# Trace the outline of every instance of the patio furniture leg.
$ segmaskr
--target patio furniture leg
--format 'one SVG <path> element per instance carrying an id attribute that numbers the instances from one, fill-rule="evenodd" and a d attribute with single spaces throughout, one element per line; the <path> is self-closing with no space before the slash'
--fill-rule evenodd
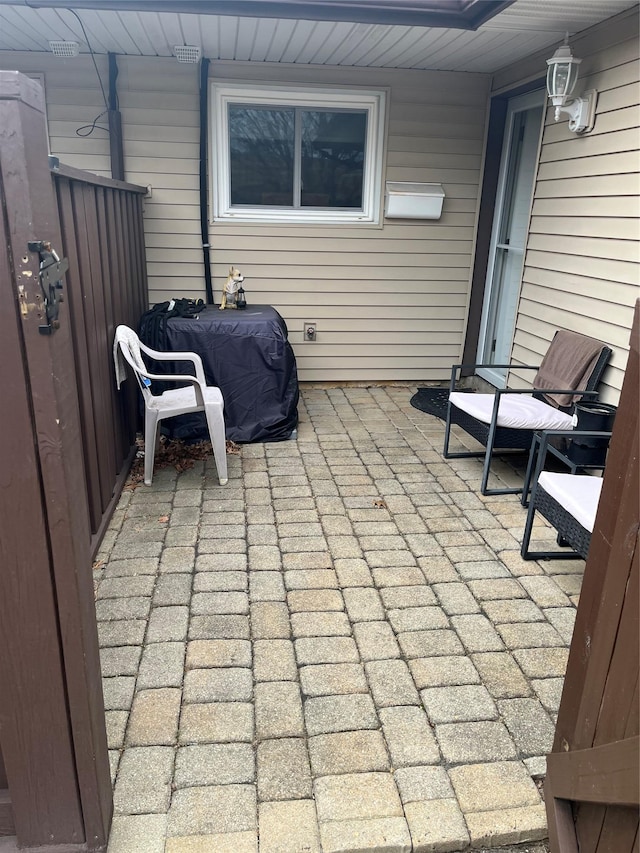
<path id="1" fill-rule="evenodd" d="M 228 482 L 225 431 L 224 417 L 220 406 L 205 404 L 205 412 L 220 485 L 224 485 Z"/>
<path id="2" fill-rule="evenodd" d="M 540 451 L 540 437 L 538 434 L 534 434 L 532 441 L 525 477 L 522 493 L 521 501 L 522 507 L 528 507 L 529 503 L 529 497 L 531 490 L 531 484 L 534 467 L 537 463 L 538 455 Z"/>
<path id="3" fill-rule="evenodd" d="M 144 481 L 146 485 L 151 485 L 153 475 L 158 419 L 157 412 L 147 410 L 145 416 L 145 450 L 144 473 Z"/>
<path id="4" fill-rule="evenodd" d="M 490 473 L 492 458 L 494 451 L 495 437 L 497 426 L 497 401 L 494 411 L 494 415 L 491 422 L 489 432 L 486 450 L 484 457 L 484 461 L 481 485 L 481 495 L 490 496 L 512 494 L 518 494 L 522 491 L 521 487 L 509 487 L 493 489 L 488 489 L 488 482 Z"/>
<path id="5" fill-rule="evenodd" d="M 485 450 L 477 451 L 461 451 L 451 452 L 449 448 L 451 428 L 451 410 L 452 404 L 448 401 L 447 410 L 447 415 L 445 425 L 445 434 L 443 452 L 443 457 L 448 459 L 457 458 L 480 458 L 485 456 Z"/>

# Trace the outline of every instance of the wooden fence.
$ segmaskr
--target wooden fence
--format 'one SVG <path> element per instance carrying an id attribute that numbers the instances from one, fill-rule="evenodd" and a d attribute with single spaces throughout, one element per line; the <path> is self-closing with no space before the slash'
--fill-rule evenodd
<path id="1" fill-rule="evenodd" d="M 112 796 L 107 747 L 91 561 L 130 464 L 138 415 L 134 388 L 121 397 L 115 390 L 112 354 L 113 330 L 118 323 L 135 324 L 146 303 L 145 259 L 142 226 L 142 188 L 60 167 L 49 169 L 43 94 L 39 86 L 18 72 L 0 71 L 0 333 L 0 360 L 2 364 L 0 534 L 0 850 L 76 853 L 106 850 L 112 811 Z M 49 246 L 70 263 L 61 291 L 40 275 L 40 249 Z M 58 305 L 53 295 L 62 293 L 65 300 Z"/>
<path id="2" fill-rule="evenodd" d="M 70 260 L 65 287 L 75 359 L 82 434 L 82 446 L 92 540 L 92 554 L 97 549 L 131 464 L 137 423 L 137 389 L 127 382 L 120 394 L 115 388 L 112 364 L 112 349 L 115 326 L 122 323 L 135 327 L 147 304 L 147 286 L 142 211 L 144 188 L 56 164 L 52 170 L 55 185 L 63 254 Z"/>
<path id="3" fill-rule="evenodd" d="M 636 306 L 629 358 L 614 428 L 598 511 L 588 557 L 558 719 L 553 753 L 549 755 L 545 790 L 552 853 L 638 853 L 640 789 L 639 680 L 640 476 L 639 388 L 640 384 L 640 300 Z"/>

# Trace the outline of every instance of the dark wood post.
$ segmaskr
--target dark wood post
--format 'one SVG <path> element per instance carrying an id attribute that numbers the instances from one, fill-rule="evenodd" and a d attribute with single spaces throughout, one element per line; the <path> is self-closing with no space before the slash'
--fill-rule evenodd
<path id="1" fill-rule="evenodd" d="M 629 356 L 609 452 L 598 510 L 590 545 L 559 712 L 553 751 L 548 757 L 545 790 L 552 853 L 604 852 L 633 853 L 638 850 L 640 791 L 638 764 L 640 757 L 640 706 L 638 692 L 640 664 L 640 631 L 638 607 L 640 596 L 640 303 L 638 299 L 631 335 Z"/>
<path id="2" fill-rule="evenodd" d="M 118 107 L 117 86 L 118 71 L 116 54 L 108 53 L 109 73 L 108 120 L 111 166 L 112 178 L 124 181 L 125 177 L 124 156 L 121 114 Z"/>
<path id="3" fill-rule="evenodd" d="M 90 539 L 75 370 L 66 302 L 60 306 L 59 327 L 47 336 L 38 328 L 46 322 L 42 291 L 39 284 L 39 256 L 28 248 L 29 241 L 48 241 L 61 252 L 58 216 L 48 163 L 43 98 L 40 86 L 17 72 L 0 71 L 0 194 L 6 203 L 0 217 L 0 358 L 3 364 L 3 395 L 0 413 L 2 448 L 0 512 L 0 741 L 17 841 L 20 849 L 98 851 L 106 849 L 112 806 L 89 547 Z"/>

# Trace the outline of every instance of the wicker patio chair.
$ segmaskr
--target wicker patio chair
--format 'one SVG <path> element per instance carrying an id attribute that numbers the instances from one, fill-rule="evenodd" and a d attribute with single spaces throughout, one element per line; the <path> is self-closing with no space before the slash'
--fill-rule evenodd
<path id="1" fill-rule="evenodd" d="M 443 454 L 445 458 L 484 457 L 480 492 L 484 495 L 519 494 L 523 487 L 489 489 L 488 484 L 492 457 L 496 453 L 511 451 L 530 452 L 534 433 L 543 430 L 572 430 L 574 402 L 581 399 L 595 399 L 602 375 L 613 351 L 600 341 L 575 333 L 559 329 L 555 335 L 540 366 L 515 364 L 495 365 L 469 364 L 453 364 L 451 374 Z M 455 390 L 459 372 L 465 369 L 473 369 L 484 366 L 504 369 L 537 370 L 532 389 L 498 389 L 493 393 L 463 393 Z M 455 423 L 486 448 L 480 451 L 449 451 L 451 428 Z M 572 346 L 586 356 L 582 368 L 570 358 L 562 359 L 562 353 L 569 353 Z M 557 381 L 549 385 L 549 376 Z"/>
<path id="2" fill-rule="evenodd" d="M 559 436 L 571 436 L 581 438 L 599 438 L 610 439 L 611 432 L 583 431 L 564 432 L 553 431 L 542 433 L 536 468 L 534 485 L 528 510 L 520 553 L 524 560 L 587 558 L 603 480 L 599 477 L 583 474 L 560 473 L 543 470 L 550 442 Z M 534 520 L 537 511 L 557 530 L 557 542 L 560 547 L 570 547 L 572 551 L 530 551 L 530 544 Z"/>

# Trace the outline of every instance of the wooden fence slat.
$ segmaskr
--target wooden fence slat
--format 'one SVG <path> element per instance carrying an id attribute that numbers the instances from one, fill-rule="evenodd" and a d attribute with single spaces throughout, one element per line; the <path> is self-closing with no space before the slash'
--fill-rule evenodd
<path id="1" fill-rule="evenodd" d="M 100 522 L 102 511 L 98 465 L 98 450 L 96 442 L 96 432 L 95 415 L 90 377 L 90 360 L 85 319 L 85 308 L 81 276 L 77 263 L 71 263 L 66 278 L 67 283 L 66 292 L 69 307 L 78 383 L 78 391 L 81 421 L 83 432 L 82 448 L 85 468 L 91 527 L 93 531 Z M 62 244 L 65 255 L 74 260 L 78 255 L 72 187 L 68 180 L 60 179 L 57 183 L 58 208 L 62 233 Z"/>
<path id="2" fill-rule="evenodd" d="M 99 351 L 102 370 L 104 408 L 108 413 L 108 423 L 113 425 L 118 407 L 117 392 L 112 376 L 111 366 L 113 337 L 115 329 L 115 318 L 111 270 L 111 256 L 110 247 L 107 242 L 108 231 L 104 208 L 104 197 L 106 191 L 104 187 L 94 187 L 93 197 L 95 206 L 98 241 L 97 248 L 99 259 L 100 280 L 94 298 L 98 299 L 102 308 L 102 318 L 96 313 L 96 322 L 103 322 L 97 327 L 100 343 Z M 109 473 L 108 496 L 104 509 L 109 502 L 113 489 L 113 484 L 118 474 L 120 458 L 116 462 L 117 452 L 117 438 L 112 428 L 105 435 L 105 445 L 102 450 Z"/>
<path id="3" fill-rule="evenodd" d="M 126 280 L 124 270 L 123 248 L 120 243 L 120 233 L 117 227 L 119 208 L 116 203 L 120 193 L 114 190 L 109 193 L 106 200 L 107 218 L 107 239 L 111 254 L 111 265 L 113 286 L 120 295 L 121 305 L 119 309 L 118 322 L 131 326 L 131 315 L 135 309 L 133 307 L 137 302 L 137 294 L 131 297 L 132 283 Z M 138 391 L 136 382 L 125 382 L 118 393 L 119 398 L 118 403 L 120 415 L 120 430 L 123 442 L 130 447 L 135 441 L 136 408 Z M 112 370 L 112 380 L 115 389 L 115 374 Z"/>
<path id="4" fill-rule="evenodd" d="M 104 327 L 106 356 L 104 367 L 104 378 L 110 401 L 109 407 L 108 438 L 112 459 L 112 483 L 117 476 L 119 469 L 119 462 L 127 454 L 122 445 L 122 432 L 115 416 L 119 409 L 118 392 L 112 377 L 111 360 L 112 344 L 115 331 L 115 317 L 121 316 L 117 308 L 114 293 L 112 267 L 112 249 L 108 241 L 108 224 L 106 220 L 106 195 L 114 191 L 101 187 L 95 188 L 98 237 L 100 252 L 102 292 L 104 304 Z"/>
<path id="5" fill-rule="evenodd" d="M 638 828 L 638 822 L 637 809 L 608 806 L 596 849 L 596 853 L 621 853 L 621 851 L 631 851 Z"/>
<path id="6" fill-rule="evenodd" d="M 553 777 L 547 774 L 545 785 L 545 804 L 551 849 L 555 853 L 579 853 L 572 805 L 571 801 L 556 798 L 553 787 Z"/>
<path id="7" fill-rule="evenodd" d="M 87 216 L 85 205 L 84 185 L 74 182 L 70 187 L 74 215 L 73 224 L 76 252 L 75 265 L 77 266 L 82 302 L 84 326 L 84 350 L 79 357 L 86 362 L 88 370 L 88 379 L 81 387 L 81 391 L 90 399 L 94 420 L 94 435 L 95 449 L 94 453 L 95 477 L 94 487 L 99 497 L 99 512 L 106 502 L 102 486 L 107 476 L 103 471 L 103 459 L 100 449 L 104 426 L 104 409 L 101 404 L 100 376 L 96 345 L 93 333 L 95 326 L 92 284 L 92 273 L 90 261 L 91 247 L 86 226 Z"/>
<path id="8" fill-rule="evenodd" d="M 97 187 L 85 186 L 83 189 L 85 201 L 86 224 L 89 244 L 92 248 L 89 256 L 92 276 L 91 281 L 93 308 L 94 327 L 91 331 L 96 351 L 97 370 L 99 378 L 99 385 L 96 390 L 102 412 L 102 416 L 99 428 L 100 440 L 98 445 L 101 456 L 101 491 L 103 498 L 103 510 L 111 499 L 113 483 L 117 475 L 117 470 L 110 426 L 110 415 L 112 410 L 113 388 L 111 380 L 110 362 L 112 355 L 108 334 L 107 300 L 106 295 L 108 283 L 104 278 L 101 237 L 99 228 L 97 194 L 101 189 Z"/>
<path id="9" fill-rule="evenodd" d="M 629 737 L 640 733 L 640 696 L 639 692 L 640 684 L 640 674 L 636 672 L 635 679 L 635 686 L 631 703 L 631 712 L 628 718 L 624 736 Z"/>
<path id="10" fill-rule="evenodd" d="M 639 569 L 640 555 L 636 540 L 636 546 L 629 579 L 620 615 L 620 626 L 615 643 L 604 689 L 601 710 L 594 739 L 594 746 L 623 738 L 630 718 L 633 714 L 633 701 L 637 674 L 640 667 L 640 636 L 638 632 L 638 619 L 633 617 L 637 612 L 640 599 L 640 573 Z M 640 482 L 637 476 L 631 479 L 631 489 L 640 489 Z M 632 504 L 631 496 L 627 490 L 623 496 Z"/>

